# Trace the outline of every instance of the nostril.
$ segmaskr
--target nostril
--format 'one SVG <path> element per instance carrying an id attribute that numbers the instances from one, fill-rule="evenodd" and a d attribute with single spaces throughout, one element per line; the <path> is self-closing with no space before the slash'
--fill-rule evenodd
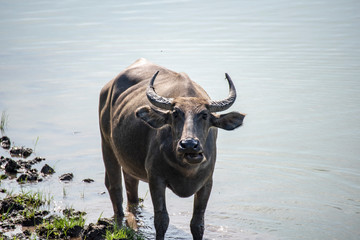
<path id="1" fill-rule="evenodd" d="M 179 143 L 181 148 L 187 148 L 186 145 L 186 140 L 181 140 L 180 143 Z"/>
<path id="2" fill-rule="evenodd" d="M 193 144 L 193 148 L 196 149 L 198 147 L 199 143 L 200 142 L 196 140 L 192 140 L 194 141 Z"/>

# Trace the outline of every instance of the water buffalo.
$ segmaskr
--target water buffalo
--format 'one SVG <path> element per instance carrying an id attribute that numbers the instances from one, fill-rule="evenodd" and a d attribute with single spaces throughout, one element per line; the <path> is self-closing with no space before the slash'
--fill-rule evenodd
<path id="1" fill-rule="evenodd" d="M 122 184 L 121 169 L 123 173 L 128 202 L 128 207 L 138 203 L 138 186 L 139 180 L 148 182 L 154 209 L 154 223 L 156 231 L 156 239 L 163 239 L 169 223 L 165 200 L 165 188 L 169 188 L 180 197 L 189 197 L 195 193 L 193 215 L 190 225 L 193 239 L 202 239 L 204 231 L 204 214 L 212 187 L 212 179 L 216 157 L 216 148 L 217 128 L 232 130 L 242 125 L 244 116 L 236 111 L 221 115 L 214 113 L 226 110 L 234 103 L 236 96 L 236 90 L 230 77 L 226 74 L 229 87 L 229 95 L 226 99 L 219 101 L 213 101 L 201 87 L 190 79 L 185 73 L 177 73 L 143 59 L 139 59 L 104 86 L 100 93 L 99 114 L 103 158 L 105 166 L 105 184 L 111 197 L 115 217 L 118 221 L 124 218 L 123 207 Z"/>

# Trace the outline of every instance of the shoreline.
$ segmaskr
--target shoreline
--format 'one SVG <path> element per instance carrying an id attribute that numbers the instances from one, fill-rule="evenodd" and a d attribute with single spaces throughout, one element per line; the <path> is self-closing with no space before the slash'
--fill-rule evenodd
<path id="1" fill-rule="evenodd" d="M 42 192 L 28 191 L 21 191 L 18 193 L 13 193 L 14 189 L 6 189 L 2 187 L 4 181 L 14 180 L 15 178 L 21 190 L 24 184 L 36 185 L 48 178 L 53 178 L 55 171 L 53 167 L 49 166 L 46 162 L 46 158 L 40 157 L 30 158 L 34 151 L 30 148 L 11 146 L 11 140 L 6 136 L 1 136 L 0 141 L 1 147 L 4 149 L 7 156 L 0 156 L 0 240 L 11 239 L 71 239 L 75 240 L 82 239 L 132 239 L 136 240 L 145 239 L 140 231 L 136 231 L 128 227 L 126 227 L 124 223 L 121 227 L 117 226 L 112 218 L 104 218 L 100 215 L 95 223 L 90 223 L 85 225 L 87 212 L 82 211 L 78 211 L 69 206 L 59 210 L 51 209 L 53 204 L 53 197 Z M 59 181 L 66 183 L 72 181 L 74 175 L 71 173 L 65 173 L 59 176 Z M 81 181 L 87 184 L 91 184 L 94 180 L 90 178 L 86 178 Z M 40 171 L 33 166 L 41 165 Z"/>

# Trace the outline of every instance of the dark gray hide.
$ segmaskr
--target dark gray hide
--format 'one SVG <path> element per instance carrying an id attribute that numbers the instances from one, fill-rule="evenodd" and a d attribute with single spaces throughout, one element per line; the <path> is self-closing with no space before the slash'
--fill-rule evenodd
<path id="1" fill-rule="evenodd" d="M 195 194 L 193 216 L 190 225 L 193 239 L 202 239 L 204 228 L 204 214 L 212 186 L 212 178 L 216 157 L 216 148 L 217 128 L 232 130 L 241 126 L 244 116 L 237 112 L 233 112 L 221 115 L 214 113 L 229 108 L 235 100 L 236 92 L 230 77 L 226 75 L 230 86 L 229 97 L 221 101 L 211 101 L 204 90 L 184 73 L 177 73 L 151 63 L 144 59 L 139 59 L 104 86 L 100 94 L 99 115 L 103 157 L 106 171 L 105 176 L 105 184 L 109 192 L 113 206 L 115 216 L 120 223 L 124 215 L 122 205 L 123 204 L 121 169 L 124 175 L 125 184 L 129 207 L 138 203 L 138 180 L 148 182 L 154 209 L 154 221 L 156 232 L 156 239 L 164 239 L 169 221 L 165 200 L 165 188 L 169 188 L 180 197 L 188 197 Z"/>

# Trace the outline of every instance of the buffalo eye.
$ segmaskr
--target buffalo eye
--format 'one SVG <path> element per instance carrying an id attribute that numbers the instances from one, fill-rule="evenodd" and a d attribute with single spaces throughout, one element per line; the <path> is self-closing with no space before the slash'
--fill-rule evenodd
<path id="1" fill-rule="evenodd" d="M 208 119 L 208 114 L 207 113 L 203 113 L 202 116 L 203 119 L 206 120 Z"/>

